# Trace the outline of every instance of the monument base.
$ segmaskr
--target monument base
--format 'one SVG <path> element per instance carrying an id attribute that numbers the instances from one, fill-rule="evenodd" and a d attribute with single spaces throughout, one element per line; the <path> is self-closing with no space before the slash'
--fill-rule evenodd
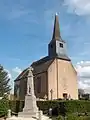
<path id="1" fill-rule="evenodd" d="M 41 118 L 36 117 L 38 118 L 30 117 L 17 117 L 13 116 L 10 118 L 5 119 L 7 120 L 53 120 L 51 119 L 47 116 L 42 115 Z"/>
<path id="2" fill-rule="evenodd" d="M 49 120 L 49 117 L 43 115 L 42 112 L 43 111 L 38 111 L 38 108 L 36 104 L 36 98 L 34 94 L 34 90 L 33 79 L 32 68 L 29 68 L 29 70 L 27 84 L 28 87 L 27 92 L 28 95 L 25 96 L 25 106 L 23 110 L 23 111 L 18 113 L 18 117 L 12 116 L 11 118 L 7 118 L 7 120 Z"/>
<path id="3" fill-rule="evenodd" d="M 18 117 L 30 118 L 34 118 L 32 117 L 36 118 L 37 114 L 38 113 L 32 113 L 22 112 L 18 114 Z"/>
<path id="4" fill-rule="evenodd" d="M 36 104 L 36 97 L 35 96 L 27 95 L 25 97 L 25 106 L 23 110 L 23 112 L 19 112 L 18 115 L 18 117 L 32 117 L 35 116 L 33 117 L 37 116 L 38 110 L 38 108 Z"/>

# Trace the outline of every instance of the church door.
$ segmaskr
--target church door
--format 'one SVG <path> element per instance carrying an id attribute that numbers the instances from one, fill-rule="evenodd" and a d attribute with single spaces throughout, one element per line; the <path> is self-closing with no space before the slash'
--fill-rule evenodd
<path id="1" fill-rule="evenodd" d="M 63 93 L 63 98 L 66 99 L 67 99 L 68 95 L 67 97 L 67 93 Z"/>

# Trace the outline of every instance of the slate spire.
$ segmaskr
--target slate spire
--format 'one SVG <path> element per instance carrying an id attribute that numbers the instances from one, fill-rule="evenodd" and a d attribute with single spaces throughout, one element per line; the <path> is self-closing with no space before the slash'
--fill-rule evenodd
<path id="1" fill-rule="evenodd" d="M 57 13 L 56 13 L 55 17 L 54 26 L 52 39 L 48 45 L 48 56 L 52 58 L 54 57 L 66 60 L 70 60 L 67 55 L 66 46 L 66 42 L 61 38 L 59 24 L 59 19 Z"/>
<path id="2" fill-rule="evenodd" d="M 56 12 L 55 17 L 54 26 L 53 33 L 52 40 L 60 40 L 61 38 L 60 34 L 59 21 L 58 14 Z"/>

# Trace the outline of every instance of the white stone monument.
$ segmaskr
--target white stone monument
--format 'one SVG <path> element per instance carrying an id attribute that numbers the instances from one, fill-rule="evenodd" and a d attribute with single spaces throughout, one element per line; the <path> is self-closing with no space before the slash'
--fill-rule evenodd
<path id="1" fill-rule="evenodd" d="M 11 118 L 7 118 L 7 120 L 52 120 L 48 118 L 50 117 L 43 115 L 42 111 L 38 111 L 38 108 L 36 104 L 36 98 L 34 92 L 33 76 L 33 71 L 32 73 L 33 69 L 31 66 L 29 69 L 28 67 L 29 72 L 27 78 L 28 78 L 27 81 L 27 95 L 25 97 L 25 105 L 23 109 L 23 111 L 18 113 L 18 117 L 12 116 Z"/>
<path id="2" fill-rule="evenodd" d="M 33 78 L 33 72 L 32 74 L 33 68 L 31 67 L 28 69 L 29 71 L 27 78 L 27 95 L 25 97 L 25 105 L 22 113 L 21 111 L 18 115 L 20 117 L 35 117 L 38 112 L 38 108 L 36 104 L 36 98 L 34 93 L 34 89 Z"/>

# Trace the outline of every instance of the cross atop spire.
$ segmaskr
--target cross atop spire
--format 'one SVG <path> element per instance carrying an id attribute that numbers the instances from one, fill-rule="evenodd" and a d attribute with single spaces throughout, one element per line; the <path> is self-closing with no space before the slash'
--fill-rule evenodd
<path id="1" fill-rule="evenodd" d="M 57 11 L 55 15 L 58 15 Z"/>
<path id="2" fill-rule="evenodd" d="M 56 12 L 55 16 L 54 27 L 52 40 L 60 40 L 61 39 L 60 32 L 59 23 L 58 14 Z"/>

